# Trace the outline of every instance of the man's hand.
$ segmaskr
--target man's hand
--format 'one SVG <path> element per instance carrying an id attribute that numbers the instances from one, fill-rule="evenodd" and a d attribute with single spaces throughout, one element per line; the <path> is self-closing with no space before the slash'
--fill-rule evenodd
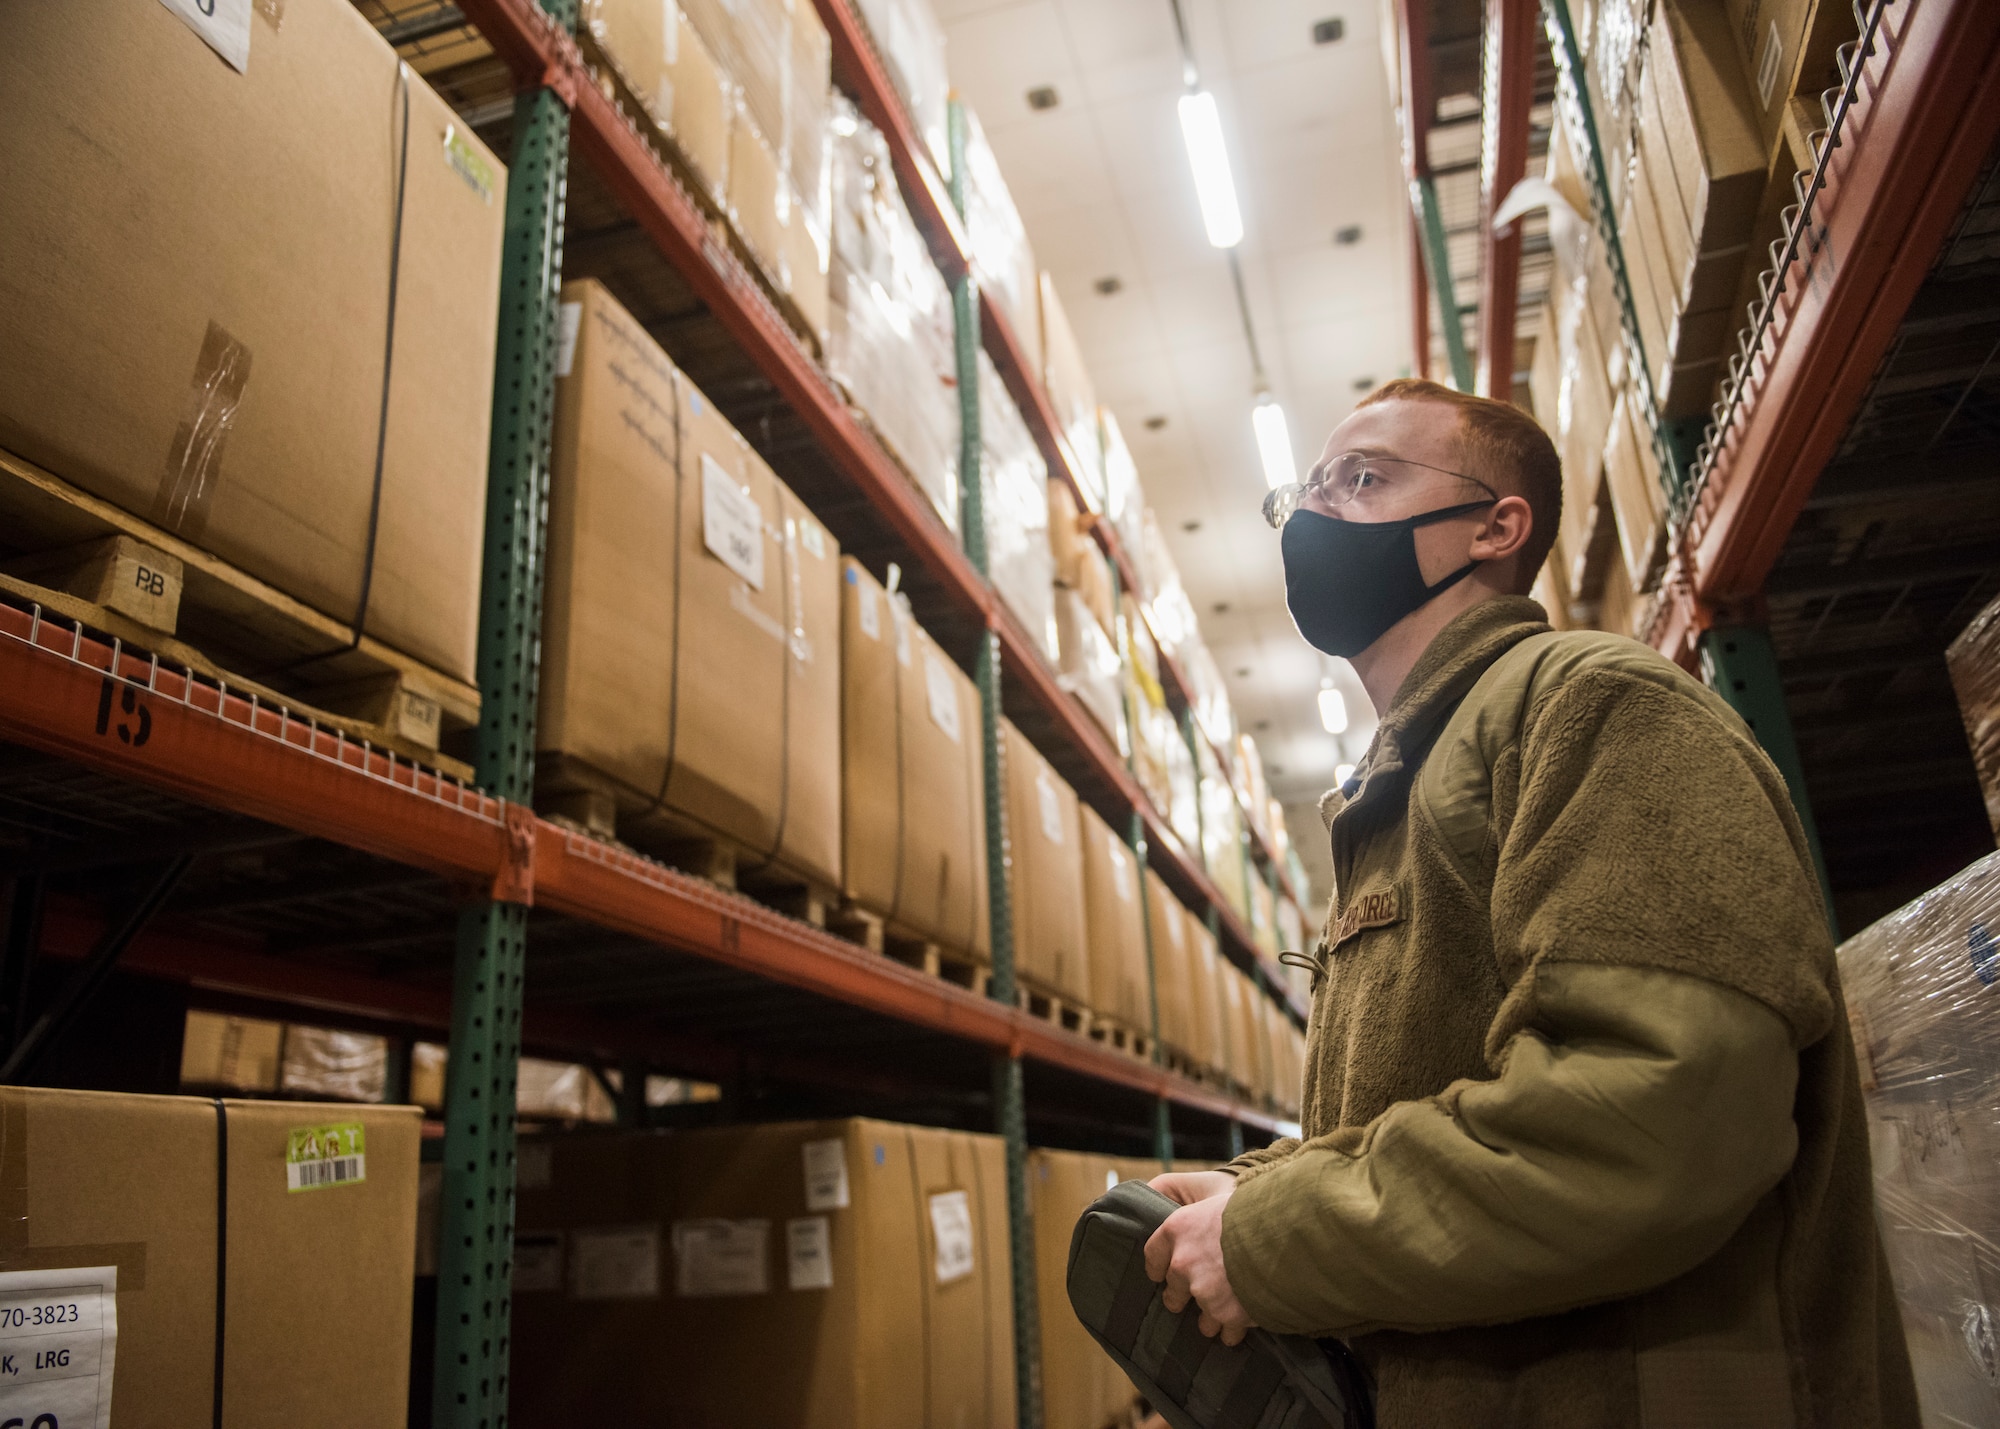
<path id="1" fill-rule="evenodd" d="M 1235 1175 L 1220 1171 L 1169 1173 L 1155 1177 L 1148 1183 L 1151 1188 L 1180 1205 L 1185 1206 L 1216 1196 L 1226 1196 L 1232 1192 L 1236 1183 Z"/>
<path id="2" fill-rule="evenodd" d="M 1238 1345 L 1253 1324 L 1228 1281 L 1220 1238 L 1223 1214 L 1236 1180 L 1220 1172 L 1157 1177 L 1155 1188 L 1177 1200 L 1176 1189 L 1194 1193 L 1213 1184 L 1210 1177 L 1228 1183 L 1196 1198 L 1171 1214 L 1152 1235 L 1145 1246 L 1145 1265 L 1149 1278 L 1165 1284 L 1164 1303 L 1169 1312 L 1181 1313 L 1191 1300 L 1201 1309 L 1198 1324 L 1202 1334 L 1212 1337 L 1220 1333 L 1224 1345 Z M 1159 1184 L 1163 1181 L 1198 1184 L 1170 1189 Z"/>

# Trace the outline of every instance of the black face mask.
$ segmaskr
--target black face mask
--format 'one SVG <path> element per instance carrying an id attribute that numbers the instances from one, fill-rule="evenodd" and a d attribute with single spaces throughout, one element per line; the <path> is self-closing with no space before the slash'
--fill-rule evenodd
<path id="1" fill-rule="evenodd" d="M 1446 507 L 1399 521 L 1364 523 L 1341 520 L 1308 510 L 1295 511 L 1281 533 L 1288 608 L 1300 633 L 1312 646 L 1328 654 L 1348 659 L 1369 647 L 1396 623 L 1469 575 L 1480 562 L 1471 562 L 1431 586 L 1421 575 L 1414 534 L 1417 528 L 1495 504 L 1495 498 Z"/>

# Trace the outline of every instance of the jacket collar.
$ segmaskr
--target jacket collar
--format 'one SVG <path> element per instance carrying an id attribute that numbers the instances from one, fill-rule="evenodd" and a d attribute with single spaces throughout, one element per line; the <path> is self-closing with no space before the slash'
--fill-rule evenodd
<path id="1" fill-rule="evenodd" d="M 1349 788 L 1356 792 L 1345 797 L 1342 790 L 1329 791 L 1320 804 L 1326 822 L 1345 805 L 1362 801 L 1371 787 L 1383 787 L 1413 754 L 1421 756 L 1439 727 L 1489 667 L 1517 642 L 1551 629 L 1544 608 L 1526 596 L 1502 596 L 1486 600 L 1459 615 L 1434 638 L 1397 691 Z"/>

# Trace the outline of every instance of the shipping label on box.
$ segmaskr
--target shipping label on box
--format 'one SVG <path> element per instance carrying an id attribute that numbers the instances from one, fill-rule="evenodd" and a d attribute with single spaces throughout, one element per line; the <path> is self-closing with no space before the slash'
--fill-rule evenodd
<path id="1" fill-rule="evenodd" d="M 975 1269 L 975 1233 L 968 1193 L 962 1189 L 929 1196 L 929 1215 L 935 1246 L 935 1274 L 938 1285 L 948 1284 L 972 1275 Z"/>
<path id="2" fill-rule="evenodd" d="M 0 1272 L 0 1425 L 109 1429 L 117 1333 L 116 1266 Z"/>
<path id="3" fill-rule="evenodd" d="M 690 1298 L 765 1294 L 769 1288 L 768 1263 L 769 1220 L 759 1219 L 730 1219 L 713 1218 L 675 1222 L 672 1234 L 676 1265 L 675 1280 L 676 1295 Z"/>

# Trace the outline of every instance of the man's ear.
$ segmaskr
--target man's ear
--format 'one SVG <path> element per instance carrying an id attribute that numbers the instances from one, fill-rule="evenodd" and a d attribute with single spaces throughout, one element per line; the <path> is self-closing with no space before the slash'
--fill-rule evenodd
<path id="1" fill-rule="evenodd" d="M 1526 499 L 1517 495 L 1502 496 L 1487 512 L 1484 522 L 1475 534 L 1468 554 L 1472 559 L 1491 562 L 1503 561 L 1519 553 L 1526 545 L 1532 533 L 1534 521 L 1532 508 Z"/>

